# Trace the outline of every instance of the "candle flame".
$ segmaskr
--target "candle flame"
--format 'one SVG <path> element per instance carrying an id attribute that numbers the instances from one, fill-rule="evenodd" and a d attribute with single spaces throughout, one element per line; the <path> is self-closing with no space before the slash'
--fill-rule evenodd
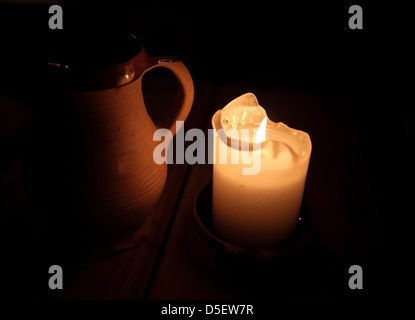
<path id="1" fill-rule="evenodd" d="M 258 129 L 256 136 L 255 143 L 260 143 L 266 140 L 266 131 L 267 117 L 264 117 Z"/>

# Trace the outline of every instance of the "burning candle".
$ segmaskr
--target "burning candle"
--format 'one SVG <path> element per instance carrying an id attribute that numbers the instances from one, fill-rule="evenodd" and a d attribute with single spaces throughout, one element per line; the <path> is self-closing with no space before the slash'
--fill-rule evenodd
<path id="1" fill-rule="evenodd" d="M 224 241 L 241 246 L 265 249 L 274 249 L 285 245 L 294 235 L 298 220 L 311 151 L 311 141 L 307 133 L 290 128 L 281 122 L 275 123 L 268 119 L 266 112 L 259 104 L 255 96 L 251 93 L 247 93 L 233 100 L 221 110 L 217 111 L 212 118 L 212 123 L 215 134 L 214 139 L 214 154 L 212 204 L 212 222 L 217 233 Z"/>

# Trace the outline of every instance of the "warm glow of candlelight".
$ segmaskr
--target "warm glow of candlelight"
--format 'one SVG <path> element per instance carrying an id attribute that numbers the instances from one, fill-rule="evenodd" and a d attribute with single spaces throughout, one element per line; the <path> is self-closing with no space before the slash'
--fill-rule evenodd
<path id="1" fill-rule="evenodd" d="M 312 145 L 309 135 L 305 132 L 290 128 L 282 122 L 276 123 L 269 119 L 264 108 L 260 106 L 255 96 L 251 93 L 247 93 L 229 102 L 223 109 L 216 112 L 212 119 L 212 125 L 217 133 L 214 143 L 214 156 L 212 196 L 212 223 L 219 237 L 226 242 L 245 247 L 265 249 L 273 249 L 285 246 L 293 237 L 297 227 Z M 225 130 L 227 137 L 232 139 L 224 139 L 219 136 L 220 130 Z M 243 135 L 241 130 L 249 130 L 249 135 Z M 220 157 L 224 155 L 222 162 Z"/>

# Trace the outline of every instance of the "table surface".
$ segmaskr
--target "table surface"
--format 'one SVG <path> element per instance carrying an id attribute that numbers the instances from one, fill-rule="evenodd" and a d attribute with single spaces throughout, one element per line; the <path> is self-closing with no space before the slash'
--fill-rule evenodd
<path id="1" fill-rule="evenodd" d="M 2 151 L 0 195 L 0 208 L 5 219 L 5 232 L 8 239 L 4 251 L 6 274 L 23 274 L 19 279 L 6 279 L 10 293 L 17 296 L 38 299 L 247 299 L 251 298 L 340 299 L 354 294 L 348 287 L 348 267 L 355 263 L 372 270 L 372 258 L 379 249 L 380 236 L 377 206 L 361 149 L 361 144 L 345 102 L 333 97 L 308 93 L 270 85 L 234 84 L 195 81 L 195 101 L 191 112 L 185 123 L 185 129 L 196 128 L 208 130 L 213 113 L 235 97 L 247 92 L 254 92 L 262 106 L 271 106 L 268 113 L 271 119 L 308 132 L 312 140 L 313 148 L 304 197 L 311 206 L 313 225 L 311 239 L 298 250 L 265 262 L 245 261 L 228 254 L 205 237 L 194 218 L 192 208 L 195 195 L 212 178 L 212 165 L 205 164 L 187 165 L 172 164 L 168 166 L 168 176 L 166 185 L 157 207 L 137 233 L 141 240 L 138 245 L 106 256 L 78 261 L 65 261 L 64 254 L 50 236 L 47 223 L 37 215 L 26 198 L 20 181 L 19 170 L 20 157 L 18 148 L 13 148 L 24 133 L 24 127 L 30 120 L 29 112 L 1 94 L 1 110 L 9 119 L 14 132 L 9 127 L 4 135 L 14 137 L 1 139 L 1 147 L 10 151 Z M 48 267 L 61 261 L 64 272 L 64 290 L 48 290 Z M 23 110 L 11 116 L 7 108 Z M 375 276 L 369 276 L 367 281 L 375 281 Z"/>

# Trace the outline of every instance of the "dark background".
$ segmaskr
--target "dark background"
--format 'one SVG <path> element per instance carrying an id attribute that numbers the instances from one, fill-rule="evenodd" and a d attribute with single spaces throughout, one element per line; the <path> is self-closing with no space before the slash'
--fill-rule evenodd
<path id="1" fill-rule="evenodd" d="M 192 3 L 127 1 L 119 1 L 112 3 L 69 1 L 62 4 L 64 15 L 63 30 L 49 30 L 47 22 L 50 16 L 47 5 L 13 5 L 7 2 L 1 2 L 0 19 L 1 51 L 1 81 L 3 90 L 11 92 L 25 85 L 30 88 L 29 81 L 36 69 L 35 81 L 42 84 L 41 66 L 49 61 L 83 47 L 86 54 L 92 50 L 86 39 L 109 33 L 130 32 L 140 39 L 149 53 L 153 55 L 173 55 L 185 63 L 194 78 L 222 83 L 230 82 L 265 83 L 329 95 L 335 95 L 353 103 L 349 104 L 360 131 L 371 131 L 372 125 L 388 120 L 397 121 L 402 130 L 413 113 L 402 98 L 410 87 L 410 81 L 400 82 L 409 72 L 411 28 L 410 10 L 400 3 L 389 4 L 376 1 L 312 1 L 283 1 L 263 2 L 259 1 L 228 4 L 221 2 Z M 362 6 L 364 14 L 364 30 L 350 30 L 348 26 L 348 8 L 354 3 Z M 94 52 L 96 59 L 104 59 L 112 53 Z M 17 96 L 22 97 L 20 88 Z"/>
<path id="2" fill-rule="evenodd" d="M 409 209 L 406 202 L 406 191 L 401 190 L 401 186 L 407 185 L 411 178 L 405 167 L 413 158 L 414 116 L 413 101 L 405 98 L 413 89 L 409 46 L 413 35 L 409 9 L 398 3 L 382 3 L 378 1 L 292 1 L 242 2 L 230 5 L 219 2 L 193 2 L 189 4 L 119 1 L 115 4 L 68 2 L 63 5 L 63 30 L 49 30 L 48 25 L 48 5 L 15 5 L 0 3 L 1 60 L 0 90 L 19 100 L 26 102 L 35 78 L 37 86 L 43 86 L 42 66 L 52 57 L 60 57 L 63 46 L 69 46 L 63 39 L 72 39 L 72 46 L 89 50 L 87 41 L 76 43 L 76 37 L 81 34 L 84 39 L 98 34 L 130 32 L 137 36 L 151 55 L 173 55 L 184 62 L 195 80 L 228 83 L 268 84 L 337 98 L 346 102 L 347 111 L 354 120 L 353 125 L 362 145 L 365 164 L 379 206 L 383 241 L 386 254 L 378 257 L 384 265 L 385 272 L 393 267 L 401 268 L 400 256 L 409 254 L 400 241 L 406 241 L 405 232 L 396 233 L 392 229 L 404 227 Z M 357 3 L 363 7 L 363 30 L 349 30 L 348 25 L 348 7 Z"/>

